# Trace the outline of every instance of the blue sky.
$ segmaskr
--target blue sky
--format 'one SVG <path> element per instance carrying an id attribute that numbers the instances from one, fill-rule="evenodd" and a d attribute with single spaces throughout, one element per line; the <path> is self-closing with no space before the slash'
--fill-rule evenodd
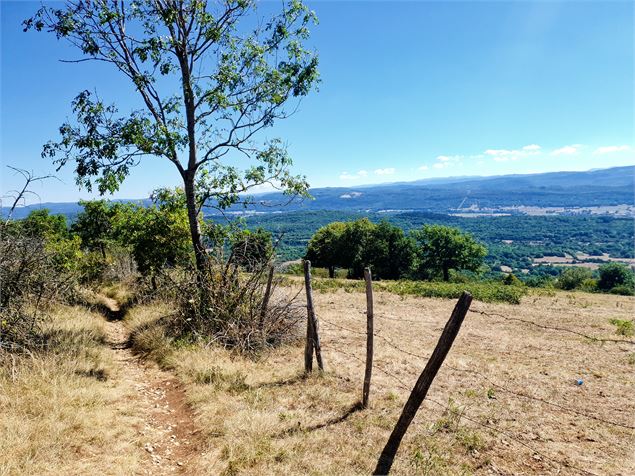
<path id="1" fill-rule="evenodd" d="M 635 164 L 634 123 L 633 2 L 478 2 L 308 2 L 320 18 L 309 44 L 320 52 L 321 90 L 304 99 L 297 114 L 266 132 L 266 136 L 285 139 L 295 162 L 294 170 L 307 176 L 312 186 L 343 186 L 459 175 L 490 175 L 608 167 Z M 83 89 L 96 90 L 104 100 L 117 102 L 122 112 L 134 106 L 136 101 L 120 77 L 105 64 L 62 64 L 58 59 L 76 57 L 72 50 L 49 34 L 23 33 L 20 22 L 38 8 L 36 3 L 1 1 L 1 162 L 45 174 L 55 171 L 51 164 L 40 156 L 42 144 L 57 137 L 58 126 L 70 116 L 70 100 Z M 116 197 L 139 199 L 159 185 L 177 185 L 179 180 L 173 165 L 162 160 L 148 159 L 135 169 Z M 61 181 L 49 181 L 35 188 L 43 201 L 73 201 L 90 195 L 75 186 L 71 166 L 57 173 Z M 2 194 L 17 185 L 17 179 L 2 166 Z M 262 9 L 278 8 L 278 2 L 263 3 Z"/>

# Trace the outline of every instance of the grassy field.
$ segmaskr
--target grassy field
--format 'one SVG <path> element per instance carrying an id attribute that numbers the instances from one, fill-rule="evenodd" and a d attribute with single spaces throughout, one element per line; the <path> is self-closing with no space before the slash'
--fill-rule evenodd
<path id="1" fill-rule="evenodd" d="M 114 350 L 111 325 L 102 316 L 77 308 L 61 308 L 49 323 L 60 351 L 23 358 L 4 366 L 0 378 L 0 474 L 369 474 L 454 305 L 454 300 L 403 295 L 377 290 L 375 301 L 376 325 L 375 358 L 370 409 L 359 410 L 365 351 L 365 294 L 325 289 L 315 295 L 326 373 L 303 376 L 303 341 L 251 359 L 217 347 L 170 342 L 158 320 L 172 310 L 167 303 L 132 307 L 122 324 L 133 337 L 133 353 L 161 364 L 130 367 Z M 473 302 L 462 329 L 398 453 L 393 474 L 585 474 L 634 474 L 634 420 L 635 348 L 619 323 L 632 320 L 635 298 L 617 296 L 559 292 L 552 296 L 525 295 L 520 304 Z M 162 449 L 163 461 L 174 461 L 156 429 L 173 426 L 198 434 L 195 451 L 181 452 L 178 466 L 157 463 L 157 451 L 148 451 L 148 443 Z M 147 419 L 162 403 L 140 398 L 138 386 L 145 383 L 154 391 L 164 385 L 179 386 L 189 414 L 169 422 L 180 410 L 167 404 L 162 418 Z M 569 331 L 609 340 L 591 340 Z M 175 439 L 183 441 L 177 429 Z M 123 293 L 109 292 L 115 298 Z"/>
<path id="2" fill-rule="evenodd" d="M 531 296 L 520 305 L 474 303 L 472 308 L 492 315 L 470 313 L 458 338 L 400 450 L 393 470 L 397 474 L 579 474 L 582 469 L 598 474 L 632 474 L 635 468 L 631 453 L 635 430 L 618 425 L 634 426 L 635 404 L 632 397 L 635 357 L 633 346 L 624 342 L 598 342 L 559 330 L 549 330 L 524 322 L 506 320 L 506 316 L 605 338 L 623 340 L 609 320 L 630 318 L 635 302 L 632 298 L 583 294 L 558 293 L 554 296 Z M 376 297 L 376 357 L 370 409 L 356 410 L 361 390 L 365 336 L 365 295 L 341 291 L 316 294 L 326 374 L 306 377 L 302 374 L 302 344 L 273 351 L 259 360 L 247 359 L 218 348 L 183 347 L 175 350 L 167 347 L 159 329 L 148 325 L 167 309 L 159 307 L 139 308 L 130 313 L 130 324 L 145 329 L 140 335 L 143 349 L 161 349 L 153 355 L 186 383 L 188 398 L 207 441 L 198 463 L 210 474 L 369 474 L 401 410 L 410 389 L 429 355 L 453 306 L 453 301 L 402 296 L 380 291 Z"/>

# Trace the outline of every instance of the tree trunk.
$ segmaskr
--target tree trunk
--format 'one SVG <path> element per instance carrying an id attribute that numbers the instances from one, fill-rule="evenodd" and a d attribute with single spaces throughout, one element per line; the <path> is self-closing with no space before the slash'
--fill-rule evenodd
<path id="1" fill-rule="evenodd" d="M 443 279 L 445 282 L 449 281 L 449 269 L 446 267 L 444 267 L 443 270 Z"/>
<path id="2" fill-rule="evenodd" d="M 184 187 L 186 199 L 187 212 L 192 243 L 194 250 L 197 271 L 201 272 L 204 268 L 205 258 L 205 251 L 203 246 L 198 218 L 194 184 L 194 180 L 193 173 L 186 172 L 186 176 L 184 179 Z"/>
<path id="3" fill-rule="evenodd" d="M 334 278 L 335 276 L 335 267 L 333 266 L 329 266 L 328 271 L 329 269 L 329 278 Z"/>

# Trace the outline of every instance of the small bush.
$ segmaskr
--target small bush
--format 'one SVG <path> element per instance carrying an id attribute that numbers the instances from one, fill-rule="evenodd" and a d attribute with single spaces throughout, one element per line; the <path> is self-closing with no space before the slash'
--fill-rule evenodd
<path id="1" fill-rule="evenodd" d="M 624 320 L 615 318 L 608 321 L 616 327 L 616 334 L 627 337 L 632 337 L 635 333 L 633 324 L 633 320 Z"/>
<path id="2" fill-rule="evenodd" d="M 569 267 L 561 272 L 556 281 L 556 287 L 565 290 L 570 290 L 579 289 L 584 281 L 592 278 L 592 272 L 590 269 L 581 267 Z"/>
<path id="3" fill-rule="evenodd" d="M 618 285 L 620 286 L 616 286 L 610 290 L 610 293 L 613 294 L 627 296 L 635 296 L 635 290 L 632 286 L 622 285 Z"/>
<path id="4" fill-rule="evenodd" d="M 45 237 L 37 235 L 24 225 L 12 223 L 0 223 L 0 283 L 2 287 L 0 294 L 0 348 L 19 350 L 27 348 L 41 338 L 39 325 L 46 307 L 54 301 L 73 298 L 75 289 L 76 275 L 71 257 L 76 252 L 75 241 L 52 237 L 50 241 Z"/>
<path id="5" fill-rule="evenodd" d="M 269 301 L 265 303 L 269 267 L 262 266 L 257 270 L 249 273 L 243 272 L 238 264 L 210 258 L 203 273 L 185 273 L 177 281 L 174 288 L 178 311 L 168 324 L 168 329 L 176 336 L 188 335 L 192 337 L 215 341 L 227 347 L 248 353 L 255 352 L 267 347 L 280 345 L 299 338 L 299 321 L 305 317 L 304 306 L 296 303 L 295 296 L 289 296 L 277 290 L 280 281 L 276 278 L 272 279 Z"/>
<path id="6" fill-rule="evenodd" d="M 524 285 L 524 283 L 512 273 L 510 273 L 505 276 L 502 280 L 502 281 L 504 285 L 513 286 L 520 286 Z"/>
<path id="7" fill-rule="evenodd" d="M 598 288 L 597 284 L 597 280 L 592 278 L 588 278 L 583 281 L 580 285 L 580 289 L 586 292 L 597 292 Z"/>

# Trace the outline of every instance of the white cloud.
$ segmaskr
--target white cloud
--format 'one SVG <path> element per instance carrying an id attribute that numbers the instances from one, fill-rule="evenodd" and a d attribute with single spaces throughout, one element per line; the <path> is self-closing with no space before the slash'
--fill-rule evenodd
<path id="1" fill-rule="evenodd" d="M 578 145 L 569 145 L 553 150 L 551 153 L 552 156 L 568 155 L 572 155 L 577 153 L 579 150 L 580 146 Z"/>
<path id="2" fill-rule="evenodd" d="M 365 170 L 360 170 L 355 174 L 351 174 L 348 172 L 342 172 L 339 177 L 340 180 L 356 180 L 360 178 L 366 177 L 369 173 Z"/>
<path id="3" fill-rule="evenodd" d="M 439 156 L 435 159 L 441 162 L 447 162 L 451 160 L 451 158 L 450 157 L 441 155 L 442 156 Z"/>
<path id="4" fill-rule="evenodd" d="M 434 168 L 439 169 L 447 167 L 448 163 L 446 162 L 438 162 L 433 165 Z"/>
<path id="5" fill-rule="evenodd" d="M 390 168 L 377 169 L 373 172 L 377 175 L 391 175 L 395 173 L 395 168 L 390 167 Z"/>
<path id="6" fill-rule="evenodd" d="M 541 154 L 541 146 L 535 144 L 531 144 L 522 147 L 521 149 L 487 149 L 483 154 L 490 157 L 495 161 L 499 162 L 514 161 L 529 156 Z"/>
<path id="7" fill-rule="evenodd" d="M 423 165 L 419 167 L 418 170 L 425 171 L 429 169 L 430 168 L 426 165 Z"/>
<path id="8" fill-rule="evenodd" d="M 599 147 L 594 151 L 594 155 L 601 155 L 618 152 L 627 151 L 631 150 L 631 147 L 628 145 L 624 145 L 618 146 L 614 145 L 612 146 L 607 146 Z"/>

